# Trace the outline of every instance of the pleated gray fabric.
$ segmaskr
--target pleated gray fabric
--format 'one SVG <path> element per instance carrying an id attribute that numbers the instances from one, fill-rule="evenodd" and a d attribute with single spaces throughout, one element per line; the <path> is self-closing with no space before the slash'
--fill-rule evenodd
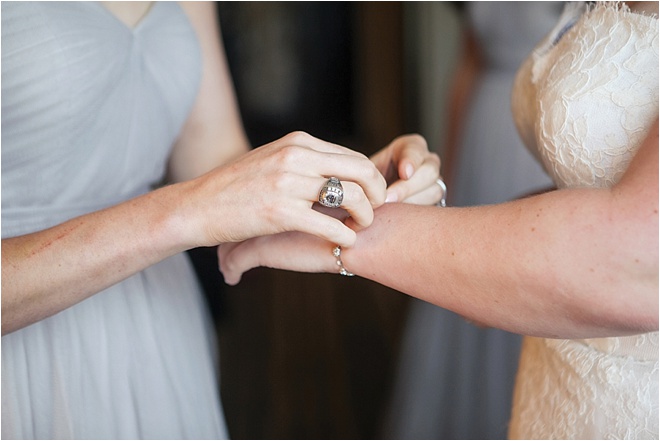
<path id="1" fill-rule="evenodd" d="M 127 26 L 97 2 L 2 2 L 2 238 L 12 237 L 44 229 L 85 213 L 110 206 L 150 190 L 163 179 L 170 150 L 194 102 L 201 76 L 201 54 L 194 30 L 176 2 L 156 3 L 134 29 Z M 227 437 L 218 391 L 209 323 L 202 294 L 186 255 L 176 255 L 52 317 L 2 337 L 2 438 L 79 439 L 206 439 Z"/>

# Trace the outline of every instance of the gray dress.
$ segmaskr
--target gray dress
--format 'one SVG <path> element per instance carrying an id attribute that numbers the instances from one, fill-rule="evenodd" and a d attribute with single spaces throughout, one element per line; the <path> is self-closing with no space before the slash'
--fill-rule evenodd
<path id="1" fill-rule="evenodd" d="M 2 238 L 31 233 L 145 193 L 162 180 L 170 150 L 194 102 L 201 76 L 201 53 L 192 26 L 177 3 L 156 3 L 134 29 L 127 27 L 99 3 L 2 2 Z M 49 318 L 2 337 L 2 438 L 152 438 L 221 438 L 227 436 L 219 398 L 207 313 L 201 292 L 186 255 L 177 255 L 149 268 Z"/>

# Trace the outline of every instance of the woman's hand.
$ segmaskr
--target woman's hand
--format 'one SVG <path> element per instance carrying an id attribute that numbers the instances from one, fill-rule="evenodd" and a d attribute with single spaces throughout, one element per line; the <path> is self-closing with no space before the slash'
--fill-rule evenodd
<path id="1" fill-rule="evenodd" d="M 428 150 L 427 142 L 421 135 L 404 135 L 395 139 L 387 146 L 370 158 L 386 179 L 388 185 L 386 202 L 403 202 L 422 205 L 434 205 L 442 198 L 442 191 L 436 182 L 439 177 L 440 159 L 438 155 Z"/>
<path id="2" fill-rule="evenodd" d="M 227 284 L 238 284 L 243 273 L 253 268 L 260 266 L 303 272 L 339 272 L 331 251 L 337 242 L 295 232 L 290 232 L 270 236 L 258 237 L 239 243 L 224 244 L 217 248 L 220 268 Z M 402 202 L 418 204 L 436 204 L 442 196 L 440 187 L 436 183 L 439 176 L 440 159 L 435 153 L 429 152 L 424 138 L 418 135 L 406 135 L 397 138 L 379 152 L 372 156 L 371 160 L 385 177 L 389 185 L 387 192 L 389 202 Z M 324 207 L 316 208 L 324 213 L 342 219 L 341 210 L 331 210 Z M 358 231 L 362 228 L 353 217 L 346 222 L 353 229 Z"/>
<path id="3" fill-rule="evenodd" d="M 307 273 L 340 272 L 332 253 L 334 246 L 331 242 L 307 234 L 296 232 L 288 232 L 274 235 L 253 238 L 243 242 L 222 244 L 218 248 L 219 268 L 223 275 L 226 283 L 230 285 L 235 285 L 239 283 L 243 274 L 253 268 L 260 267 L 266 267 Z"/>
<path id="4" fill-rule="evenodd" d="M 429 151 L 425 139 L 419 135 L 404 135 L 397 138 L 370 158 L 384 177 L 388 185 L 386 203 L 401 202 L 422 205 L 436 205 L 444 195 L 442 188 L 436 183 L 439 177 L 440 159 L 438 155 Z M 315 209 L 327 215 L 342 220 L 355 231 L 360 231 L 363 227 L 355 222 L 344 209 L 330 209 L 317 205 Z"/>
<path id="5" fill-rule="evenodd" d="M 296 132 L 256 149 L 228 164 L 189 182 L 180 184 L 184 194 L 180 196 L 181 227 L 193 246 L 208 246 L 290 231 L 301 231 L 344 246 L 351 246 L 355 240 L 355 233 L 340 220 L 311 208 L 318 199 L 319 192 L 330 176 L 340 178 L 344 192 L 344 197 L 341 207 L 345 209 L 359 228 L 367 227 L 373 220 L 373 209 L 383 204 L 386 196 L 386 182 L 376 166 L 364 155 L 343 147 L 320 140 L 302 132 Z"/>

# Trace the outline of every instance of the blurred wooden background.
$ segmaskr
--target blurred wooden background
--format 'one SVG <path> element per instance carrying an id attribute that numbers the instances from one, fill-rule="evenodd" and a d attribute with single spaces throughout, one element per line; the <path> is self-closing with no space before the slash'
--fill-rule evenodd
<path id="1" fill-rule="evenodd" d="M 400 337 L 409 299 L 404 295 L 360 278 L 344 278 L 337 275 L 313 275 L 263 269 L 251 270 L 237 287 L 226 287 L 217 271 L 215 250 L 202 249 L 191 252 L 216 320 L 220 352 L 221 394 L 231 437 L 239 439 L 379 439 L 378 431 L 391 387 Z M 419 83 L 406 83 L 406 78 L 414 77 L 415 66 L 411 64 L 405 49 L 413 36 L 403 28 L 412 18 L 402 2 L 219 2 L 219 9 L 224 41 L 248 136 L 255 147 L 295 130 L 304 130 L 314 135 L 371 154 L 402 133 L 424 130 L 415 116 L 419 102 L 439 103 L 439 97 L 419 97 Z"/>

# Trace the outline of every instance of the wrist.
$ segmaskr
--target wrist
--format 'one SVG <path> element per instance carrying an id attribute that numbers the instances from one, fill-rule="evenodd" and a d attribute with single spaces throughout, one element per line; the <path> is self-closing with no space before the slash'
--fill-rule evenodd
<path id="1" fill-rule="evenodd" d="M 372 278 L 374 270 L 379 267 L 378 262 L 381 260 L 385 260 L 388 252 L 386 243 L 390 242 L 389 238 L 399 230 L 397 229 L 389 229 L 388 225 L 392 222 L 397 222 L 392 217 L 392 213 L 397 211 L 405 206 L 407 211 L 416 208 L 416 206 L 398 203 L 386 204 L 378 208 L 374 212 L 374 222 L 368 227 L 357 231 L 355 243 L 350 247 L 342 247 L 342 251 L 341 256 L 343 265 L 348 271 L 366 278 Z M 385 240 L 386 236 L 389 240 Z"/>
<path id="2" fill-rule="evenodd" d="M 155 241 L 174 254 L 203 245 L 196 232 L 200 230 L 194 223 L 193 211 L 189 205 L 191 199 L 187 196 L 189 192 L 189 184 L 185 182 L 170 185 L 156 190 L 147 195 L 150 201 L 150 206 L 148 212 L 152 213 L 152 219 L 150 220 L 151 232 Z"/>

